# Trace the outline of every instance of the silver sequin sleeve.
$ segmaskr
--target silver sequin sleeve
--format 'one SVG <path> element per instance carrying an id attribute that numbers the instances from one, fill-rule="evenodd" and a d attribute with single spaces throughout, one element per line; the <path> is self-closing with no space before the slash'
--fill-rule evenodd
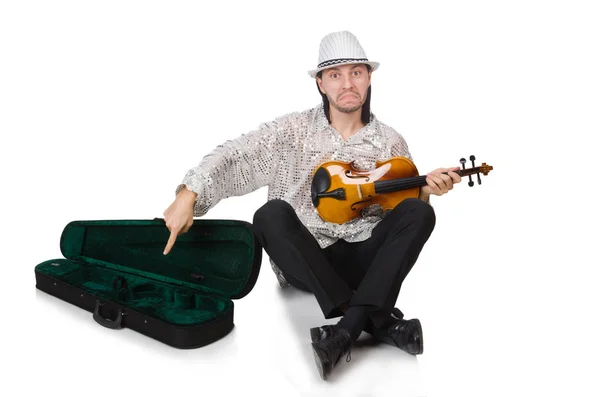
<path id="1" fill-rule="evenodd" d="M 391 157 L 406 157 L 412 161 L 412 157 L 408 148 L 408 146 L 404 138 L 394 130 L 390 128 L 393 136 L 392 140 L 391 149 Z"/>
<path id="2" fill-rule="evenodd" d="M 286 123 L 282 118 L 277 120 L 261 124 L 257 130 L 242 135 L 237 139 L 229 140 L 218 146 L 210 153 L 204 157 L 198 165 L 187 172 L 182 182 L 176 189 L 176 193 L 186 186 L 198 195 L 194 208 L 194 216 L 199 217 L 204 215 L 220 201 L 231 196 L 240 196 L 256 190 L 271 183 L 275 174 L 277 165 L 276 156 L 279 151 L 281 127 Z"/>

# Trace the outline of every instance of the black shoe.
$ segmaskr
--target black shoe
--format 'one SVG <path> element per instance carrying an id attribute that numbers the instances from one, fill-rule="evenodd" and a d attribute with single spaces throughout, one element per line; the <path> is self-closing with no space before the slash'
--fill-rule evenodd
<path id="1" fill-rule="evenodd" d="M 422 328 L 419 319 L 414 319 L 408 320 L 400 319 L 395 321 L 392 325 L 382 329 L 373 329 L 373 337 L 381 342 L 395 346 L 403 350 L 408 353 L 416 355 L 423 353 L 423 339 Z"/>
<path id="2" fill-rule="evenodd" d="M 392 312 L 397 319 L 389 326 L 383 329 L 375 329 L 369 330 L 373 337 L 380 342 L 386 343 L 400 348 L 408 353 L 417 355 L 423 353 L 423 336 L 421 324 L 418 319 L 405 320 L 401 318 L 403 315 L 398 309 L 394 308 Z M 331 335 L 335 327 L 332 325 L 324 325 L 324 326 L 312 328 L 310 331 L 312 343 L 315 343 Z"/>
<path id="3" fill-rule="evenodd" d="M 315 340 L 319 334 L 319 340 L 312 343 L 312 347 L 316 364 L 320 375 L 323 380 L 327 380 L 333 369 L 338 363 L 343 355 L 347 353 L 346 362 L 350 361 L 351 357 L 350 354 L 352 341 L 349 332 L 345 329 L 333 326 L 324 326 L 310 329 L 311 339 Z M 327 330 L 322 332 L 323 328 Z"/>
<path id="4" fill-rule="evenodd" d="M 311 340 L 314 344 L 325 338 L 333 333 L 333 331 L 334 325 L 324 325 L 324 326 L 312 328 L 310 330 Z"/>

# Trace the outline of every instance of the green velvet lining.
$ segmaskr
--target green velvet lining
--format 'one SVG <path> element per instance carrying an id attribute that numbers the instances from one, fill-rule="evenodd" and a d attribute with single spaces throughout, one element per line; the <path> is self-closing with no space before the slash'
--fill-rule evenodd
<path id="1" fill-rule="evenodd" d="M 200 324 L 210 320 L 233 308 L 233 302 L 229 299 L 206 295 L 196 290 L 153 280 L 99 266 L 93 264 L 65 259 L 57 259 L 44 262 L 36 266 L 36 270 L 41 273 L 83 289 L 103 299 L 118 303 L 140 312 L 176 325 L 183 326 Z"/>
<path id="2" fill-rule="evenodd" d="M 198 290 L 214 296 L 232 297 L 244 289 L 249 279 L 255 256 L 254 238 L 248 224 L 238 221 L 217 220 L 196 220 L 188 232 L 179 236 L 169 255 L 163 255 L 163 251 L 169 238 L 169 232 L 162 220 L 138 220 L 126 221 L 117 221 L 80 221 L 72 222 L 66 226 L 61 239 L 61 249 L 65 258 L 126 272 L 143 277 Z"/>

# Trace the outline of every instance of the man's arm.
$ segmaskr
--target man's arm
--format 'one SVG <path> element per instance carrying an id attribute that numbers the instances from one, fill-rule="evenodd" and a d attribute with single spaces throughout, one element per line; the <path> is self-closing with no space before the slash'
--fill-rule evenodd
<path id="1" fill-rule="evenodd" d="M 262 124 L 259 129 L 244 135 L 234 140 L 230 140 L 220 145 L 202 159 L 199 165 L 189 170 L 186 174 L 182 182 L 176 189 L 176 199 L 164 213 L 166 225 L 171 233 L 164 251 L 165 256 L 171 250 L 178 235 L 187 232 L 192 225 L 194 216 L 201 216 L 205 214 L 221 200 L 231 196 L 237 196 L 249 193 L 271 182 L 276 171 L 277 162 L 276 158 L 280 143 L 281 120 Z"/>
<path id="2" fill-rule="evenodd" d="M 430 204 L 430 193 L 425 190 L 427 189 L 422 188 L 421 187 L 419 196 L 418 198 L 428 204 Z"/>
<path id="3" fill-rule="evenodd" d="M 194 216 L 202 216 L 223 199 L 233 196 L 240 196 L 254 191 L 269 184 L 272 180 L 276 171 L 277 161 L 276 157 L 281 143 L 280 135 L 283 121 L 279 119 L 268 123 L 263 123 L 258 129 L 217 146 L 212 152 L 205 156 L 199 164 L 187 172 L 181 183 L 176 189 L 177 195 L 186 187 L 197 195 L 195 202 L 194 211 Z"/>

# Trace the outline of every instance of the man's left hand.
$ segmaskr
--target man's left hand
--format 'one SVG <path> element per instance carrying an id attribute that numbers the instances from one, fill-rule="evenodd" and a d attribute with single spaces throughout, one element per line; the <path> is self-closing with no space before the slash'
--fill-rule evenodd
<path id="1" fill-rule="evenodd" d="M 460 183 L 461 177 L 454 171 L 458 171 L 461 167 L 453 167 L 451 168 L 439 168 L 427 174 L 426 179 L 427 185 L 421 189 L 426 195 L 435 194 L 433 195 L 441 196 L 453 188 L 453 184 Z"/>

